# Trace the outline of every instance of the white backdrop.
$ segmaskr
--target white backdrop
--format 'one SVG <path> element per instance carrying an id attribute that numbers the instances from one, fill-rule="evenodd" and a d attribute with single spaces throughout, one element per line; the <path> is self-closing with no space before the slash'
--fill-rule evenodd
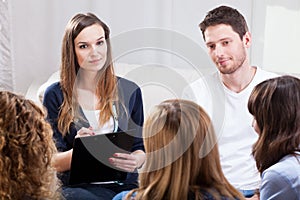
<path id="1" fill-rule="evenodd" d="M 204 48 L 204 43 L 198 25 L 208 10 L 222 4 L 233 6 L 243 13 L 250 27 L 253 37 L 253 45 L 251 51 L 251 60 L 253 64 L 274 71 L 290 72 L 299 73 L 296 51 L 299 43 L 300 28 L 292 28 L 300 22 L 299 0 L 225 0 L 221 1 L 217 0 L 206 1 L 194 0 L 132 0 L 128 1 L 114 0 L 50 0 L 46 1 L 36 0 L 10 0 L 11 16 L 12 47 L 15 84 L 15 91 L 26 94 L 29 88 L 36 87 L 45 81 L 55 71 L 59 70 L 60 54 L 60 48 L 62 37 L 66 23 L 73 15 L 79 12 L 92 12 L 108 24 L 111 30 L 112 42 L 114 43 L 113 39 L 132 31 L 148 28 L 157 28 L 165 30 L 174 31 L 191 42 L 198 45 L 199 52 L 192 52 L 197 54 L 202 66 L 212 66 Z M 128 54 L 118 57 L 116 61 L 146 65 L 150 62 L 184 68 L 184 64 L 176 61 L 173 55 L 151 51 L 142 51 Z M 113 46 L 113 54 L 119 50 Z M 134 39 L 130 38 L 129 43 L 135 43 Z M 172 48 L 172 40 L 170 40 L 170 48 Z M 164 40 L 158 36 L 158 40 Z"/>
<path id="2" fill-rule="evenodd" d="M 3 0 L 1 1 L 0 2 L 0 90 L 13 90 L 14 86 L 13 70 L 12 57 L 11 35 L 10 28 L 10 15 L 9 4 L 7 1 Z"/>

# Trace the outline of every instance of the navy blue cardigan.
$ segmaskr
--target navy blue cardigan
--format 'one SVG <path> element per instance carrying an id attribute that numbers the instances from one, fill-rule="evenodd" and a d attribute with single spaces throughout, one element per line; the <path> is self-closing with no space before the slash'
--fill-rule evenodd
<path id="1" fill-rule="evenodd" d="M 123 78 L 117 77 L 118 92 L 119 98 L 119 105 L 117 106 L 118 120 L 118 131 L 125 130 L 123 131 L 134 129 L 136 130 L 136 138 L 132 148 L 132 152 L 138 150 L 144 150 L 142 135 L 142 128 L 144 120 L 143 107 L 142 96 L 140 88 L 136 84 L 131 81 L 127 80 Z M 74 119 L 69 128 L 69 132 L 63 137 L 61 132 L 58 129 L 58 117 L 63 100 L 64 98 L 59 81 L 49 86 L 46 90 L 44 96 L 43 104 L 46 108 L 48 113 L 46 118 L 52 127 L 54 136 L 53 136 L 56 143 L 56 146 L 59 152 L 63 152 L 69 150 L 73 148 L 73 142 L 78 130 L 82 127 L 89 127 L 89 124 L 80 107 L 80 113 L 82 116 Z M 137 184 L 137 173 L 128 173 L 126 181 L 123 183 L 133 184 Z M 69 170 L 59 175 L 64 185 L 66 185 L 68 181 L 69 177 Z"/>

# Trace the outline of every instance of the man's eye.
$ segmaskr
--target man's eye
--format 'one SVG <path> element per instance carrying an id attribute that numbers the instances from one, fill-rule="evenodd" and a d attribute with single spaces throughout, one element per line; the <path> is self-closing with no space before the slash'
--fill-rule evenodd
<path id="1" fill-rule="evenodd" d="M 97 45 L 103 45 L 104 43 L 104 41 L 101 41 L 97 42 Z"/>

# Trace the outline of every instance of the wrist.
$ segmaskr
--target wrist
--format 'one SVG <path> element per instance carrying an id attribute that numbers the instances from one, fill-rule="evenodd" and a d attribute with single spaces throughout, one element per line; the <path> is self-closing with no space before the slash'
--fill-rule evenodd
<path id="1" fill-rule="evenodd" d="M 131 153 L 131 154 L 135 156 L 136 158 L 136 160 L 137 164 L 136 169 L 140 169 L 143 165 L 145 161 L 145 156 L 146 158 L 145 152 L 141 150 L 137 150 Z"/>

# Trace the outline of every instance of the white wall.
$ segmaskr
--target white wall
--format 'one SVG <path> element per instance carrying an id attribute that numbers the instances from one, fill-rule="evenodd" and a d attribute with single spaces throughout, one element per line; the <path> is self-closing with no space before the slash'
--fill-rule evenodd
<path id="1" fill-rule="evenodd" d="M 135 38 L 125 33 L 129 32 L 133 36 L 136 32 L 133 30 L 153 27 L 167 29 L 173 31 L 177 31 L 176 35 L 185 36 L 187 41 L 199 49 L 198 63 L 203 63 L 204 67 L 211 65 L 205 51 L 200 47 L 203 43 L 201 34 L 198 28 L 198 24 L 203 18 L 207 11 L 223 2 L 238 7 L 249 19 L 251 12 L 251 0 L 238 2 L 233 0 L 221 1 L 206 1 L 190 0 L 186 1 L 176 0 L 166 0 L 162 1 L 158 0 L 142 0 L 120 1 L 114 0 L 110 1 L 96 0 L 53 0 L 49 1 L 31 0 L 11 0 L 12 14 L 12 22 L 14 62 L 16 73 L 16 91 L 26 93 L 28 89 L 36 86 L 45 81 L 50 74 L 59 68 L 60 56 L 60 46 L 64 29 L 67 22 L 72 16 L 78 12 L 85 12 L 90 11 L 96 14 L 110 26 L 112 33 L 112 37 L 120 38 L 124 37 L 130 40 L 128 44 L 135 43 Z M 148 50 L 142 49 L 132 51 L 128 50 L 120 51 L 117 43 L 113 51 L 117 61 L 142 64 L 148 64 L 152 62 L 156 64 L 168 65 L 173 64 L 180 67 L 184 67 L 184 62 L 179 64 L 181 60 L 176 56 L 169 52 L 158 52 L 157 49 Z M 161 41 L 168 38 L 153 37 L 152 35 L 144 39 Z M 172 41 L 165 48 L 172 48 Z M 142 43 L 140 47 L 145 46 Z M 170 35 L 166 33 L 166 37 Z"/>
<path id="2" fill-rule="evenodd" d="M 13 54 L 14 58 L 16 91 L 26 94 L 45 81 L 55 71 L 59 69 L 60 55 L 60 48 L 62 37 L 66 23 L 73 15 L 79 12 L 93 12 L 108 24 L 111 29 L 113 48 L 113 53 L 117 62 L 135 63 L 145 65 L 151 64 L 182 68 L 193 67 L 204 69 L 214 67 L 206 54 L 203 40 L 198 25 L 208 11 L 217 6 L 223 4 L 235 7 L 244 14 L 251 30 L 253 30 L 254 44 L 251 53 L 251 58 L 254 64 L 278 71 L 287 70 L 297 72 L 297 60 L 295 56 L 296 48 L 293 44 L 300 41 L 297 36 L 299 29 L 292 34 L 292 24 L 299 22 L 299 0 L 289 0 L 282 2 L 272 0 L 268 1 L 256 0 L 225 0 L 221 1 L 215 0 L 206 1 L 192 0 L 132 0 L 128 1 L 112 0 L 53 0 L 49 1 L 33 0 L 11 0 Z M 282 19 L 283 13 L 287 21 L 285 26 L 277 26 L 272 23 L 277 18 Z M 285 27 L 289 28 L 289 32 L 283 31 Z M 280 34 L 274 34 L 275 31 L 281 31 Z M 277 4 L 280 4 L 280 8 L 276 8 Z"/>
<path id="3" fill-rule="evenodd" d="M 12 70 L 13 72 L 12 56 L 12 54 L 11 49 L 12 51 L 11 42 L 11 37 L 10 27 L 11 25 L 10 20 L 10 16 L 9 3 L 6 1 L 2 0 L 1 2 L 0 0 L 0 90 L 13 90 L 14 86 L 14 80 Z"/>
<path id="4" fill-rule="evenodd" d="M 258 0 L 253 2 L 253 9 L 254 11 L 252 17 L 253 24 L 252 25 L 252 33 L 254 40 L 252 48 L 252 62 L 268 70 L 284 73 L 291 73 L 300 74 L 300 68 L 298 60 L 299 52 L 298 48 L 300 45 L 300 28 L 299 24 L 300 20 L 300 0 L 287 0 L 283 1 L 279 0 L 264 0 L 260 1 Z"/>

